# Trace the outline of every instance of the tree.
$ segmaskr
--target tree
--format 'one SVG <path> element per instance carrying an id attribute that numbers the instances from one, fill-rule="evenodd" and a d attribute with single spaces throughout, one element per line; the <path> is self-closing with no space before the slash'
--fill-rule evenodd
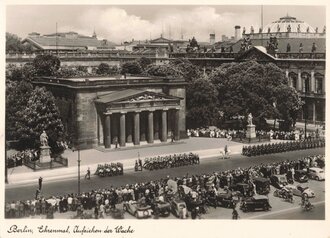
<path id="1" fill-rule="evenodd" d="M 129 62 L 125 62 L 121 67 L 121 73 L 124 74 L 140 74 L 142 73 L 142 69 L 140 64 L 138 64 L 140 63 L 136 61 L 133 61 Z"/>
<path id="2" fill-rule="evenodd" d="M 170 66 L 173 67 L 175 67 L 176 70 L 180 72 L 180 73 L 187 82 L 190 82 L 201 77 L 202 76 L 201 71 L 199 67 L 193 64 L 187 59 L 181 58 L 177 58 L 170 62 Z"/>
<path id="3" fill-rule="evenodd" d="M 151 64 L 153 65 L 149 65 L 146 70 L 146 73 L 151 76 L 170 77 L 182 77 L 182 72 L 181 72 L 170 64 L 159 65 Z"/>
<path id="4" fill-rule="evenodd" d="M 206 78 L 198 78 L 200 79 L 193 80 L 187 87 L 186 99 L 187 105 L 187 128 L 191 128 L 204 127 L 214 125 L 217 117 L 217 99 L 218 95 L 217 91 L 213 85 L 211 81 Z"/>
<path id="5" fill-rule="evenodd" d="M 108 73 L 110 69 L 110 68 L 109 64 L 105 63 L 101 63 L 98 67 L 96 71 L 97 74 L 101 75 L 108 74 Z"/>
<path id="6" fill-rule="evenodd" d="M 283 71 L 275 65 L 271 63 L 265 65 L 252 61 L 248 62 L 225 64 L 216 69 L 210 76 L 211 81 L 215 86 L 218 92 L 219 110 L 223 111 L 226 120 L 238 115 L 247 117 L 248 113 L 252 113 L 254 118 L 254 122 L 259 130 L 261 130 L 266 118 L 277 118 L 294 121 L 300 106 L 299 98 L 296 91 L 294 91 L 288 86 L 288 82 Z M 283 98 L 283 95 L 287 95 L 287 98 Z M 275 107 L 276 104 L 282 106 Z M 290 113 L 285 113 L 287 109 Z M 287 104 L 286 108 L 283 104 Z M 290 99 L 290 102 L 285 101 Z"/>
<path id="7" fill-rule="evenodd" d="M 27 45 L 27 46 L 21 43 L 21 40 L 17 35 L 6 32 L 6 53 L 20 53 L 24 52 L 28 53 L 32 52 L 32 47 L 29 45 Z"/>
<path id="8" fill-rule="evenodd" d="M 142 69 L 143 70 L 145 70 L 146 69 L 148 65 L 152 64 L 152 62 L 150 58 L 144 57 L 142 57 L 137 60 L 140 65 Z"/>
<path id="9" fill-rule="evenodd" d="M 31 83 L 23 80 L 19 82 L 13 81 L 7 81 L 6 86 L 6 116 L 5 114 L 6 120 L 6 140 L 17 140 L 20 136 L 20 135 L 17 129 L 17 125 L 22 118 L 20 113 L 26 108 L 28 99 L 33 91 L 33 87 Z"/>
<path id="10" fill-rule="evenodd" d="M 30 97 L 28 98 L 26 107 L 22 110 L 18 111 L 17 114 L 21 119 L 16 123 L 16 128 L 18 135 L 19 145 L 21 149 L 29 148 L 33 148 L 37 149 L 40 145 L 39 137 L 43 130 L 45 130 L 49 138 L 48 137 L 49 147 L 56 148 L 56 142 L 63 140 L 65 136 L 64 127 L 61 120 L 59 115 L 59 111 L 55 103 L 55 99 L 51 93 L 42 87 L 36 87 L 31 93 Z"/>
<path id="11" fill-rule="evenodd" d="M 56 72 L 60 67 L 60 62 L 59 58 L 53 55 L 47 54 L 49 55 L 38 55 L 34 58 L 33 63 L 33 65 L 36 71 L 36 75 L 39 76 L 54 76 Z"/>
<path id="12" fill-rule="evenodd" d="M 27 81 L 31 81 L 34 77 L 36 73 L 34 66 L 29 63 L 25 63 L 23 67 L 21 67 L 13 65 L 6 67 L 6 80 L 16 81 L 20 81 L 24 80 Z"/>

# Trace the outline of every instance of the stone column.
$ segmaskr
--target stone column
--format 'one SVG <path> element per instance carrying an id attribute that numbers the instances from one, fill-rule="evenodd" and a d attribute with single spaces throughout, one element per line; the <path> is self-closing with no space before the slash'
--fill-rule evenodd
<path id="1" fill-rule="evenodd" d="M 105 148 L 110 148 L 111 146 L 111 119 L 109 114 L 108 113 L 105 117 L 105 124 L 104 122 L 105 127 L 105 131 L 104 142 Z"/>
<path id="2" fill-rule="evenodd" d="M 297 87 L 297 91 L 302 91 L 302 80 L 301 75 L 301 71 L 299 68 L 298 73 Z"/>
<path id="3" fill-rule="evenodd" d="M 128 113 L 126 119 L 126 129 L 127 137 L 126 142 L 128 143 L 132 143 L 133 131 L 133 115 L 130 113 Z"/>
<path id="4" fill-rule="evenodd" d="M 159 111 L 155 111 L 154 114 L 154 139 L 156 139 L 156 140 L 160 139 L 159 134 L 160 134 L 159 130 L 160 126 L 159 123 L 160 125 L 159 115 Z"/>
<path id="5" fill-rule="evenodd" d="M 311 88 L 311 93 L 315 93 L 315 81 L 314 70 L 312 70 L 311 73 L 311 85 L 310 90 Z"/>
<path id="6" fill-rule="evenodd" d="M 134 145 L 139 145 L 140 143 L 140 112 L 135 112 L 134 115 Z"/>
<path id="7" fill-rule="evenodd" d="M 174 133 L 174 138 L 176 141 L 180 140 L 180 130 L 179 123 L 180 115 L 180 111 L 181 110 L 177 109 L 175 111 L 175 120 L 174 124 L 175 122 Z"/>
<path id="8" fill-rule="evenodd" d="M 167 140 L 167 110 L 163 110 L 162 113 L 162 131 L 161 140 L 162 142 L 166 142 Z"/>
<path id="9" fill-rule="evenodd" d="M 120 146 L 123 147 L 125 146 L 126 140 L 126 131 L 125 129 L 126 125 L 125 120 L 126 122 L 126 113 L 122 112 L 120 115 Z"/>
<path id="10" fill-rule="evenodd" d="M 312 103 L 312 118 L 314 124 L 316 120 L 316 105 L 314 100 Z"/>
<path id="11" fill-rule="evenodd" d="M 148 143 L 153 143 L 154 141 L 154 126 L 153 121 L 154 123 L 153 115 L 153 111 L 148 111 Z"/>

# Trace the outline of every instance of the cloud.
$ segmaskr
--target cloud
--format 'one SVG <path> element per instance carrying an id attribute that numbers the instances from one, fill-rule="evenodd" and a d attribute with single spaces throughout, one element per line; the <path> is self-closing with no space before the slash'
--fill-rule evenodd
<path id="1" fill-rule="evenodd" d="M 82 12 L 77 20 L 76 26 L 68 25 L 64 25 L 59 28 L 60 31 L 74 30 L 82 34 L 91 35 L 94 27 L 99 38 L 105 38 L 111 41 L 119 43 L 124 41 L 128 41 L 134 38 L 136 40 L 143 40 L 159 37 L 163 31 L 165 37 L 169 37 L 169 32 L 171 32 L 171 37 L 175 39 L 179 39 L 182 31 L 185 39 L 195 36 L 198 41 L 208 41 L 210 33 L 215 32 L 217 40 L 221 40 L 220 36 L 223 34 L 230 36 L 234 34 L 234 26 L 239 25 L 244 26 L 244 24 L 249 23 L 257 29 L 259 18 L 254 12 L 245 12 L 242 16 L 237 13 L 225 12 L 220 14 L 216 12 L 215 8 L 205 6 L 194 8 L 187 10 L 181 9 L 169 11 L 161 11 L 157 16 L 152 19 L 143 19 L 142 17 L 132 14 L 128 14 L 126 10 L 118 7 L 106 7 L 103 9 L 92 9 Z M 245 27 L 249 29 L 250 25 Z"/>

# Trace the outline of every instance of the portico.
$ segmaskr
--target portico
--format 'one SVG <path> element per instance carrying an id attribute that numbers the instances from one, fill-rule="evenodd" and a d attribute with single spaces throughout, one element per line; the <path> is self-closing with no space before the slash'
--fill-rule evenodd
<path id="1" fill-rule="evenodd" d="M 127 142 L 136 145 L 140 145 L 140 141 L 145 141 L 151 144 L 156 140 L 163 142 L 167 141 L 169 137 L 173 136 L 175 140 L 180 140 L 179 115 L 181 107 L 180 102 L 183 98 L 178 97 L 156 92 L 131 89 L 119 91 L 100 96 L 94 101 L 97 109 L 97 114 L 99 118 L 98 129 L 98 143 L 106 148 L 111 148 L 111 145 L 118 143 L 121 147 L 125 147 Z"/>

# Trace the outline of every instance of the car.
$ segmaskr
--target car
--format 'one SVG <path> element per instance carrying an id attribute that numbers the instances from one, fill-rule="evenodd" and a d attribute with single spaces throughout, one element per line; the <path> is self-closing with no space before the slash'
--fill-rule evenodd
<path id="1" fill-rule="evenodd" d="M 240 193 L 242 195 L 240 196 L 249 197 L 253 195 L 253 189 L 249 184 L 243 183 L 239 183 L 232 185 L 230 188 L 231 191 L 235 191 Z"/>
<path id="2" fill-rule="evenodd" d="M 306 197 L 311 198 L 315 197 L 315 194 L 313 190 L 312 190 L 308 187 L 302 187 L 300 184 L 296 185 L 289 184 L 284 187 L 292 191 L 293 195 L 302 197 L 303 196 L 308 196 Z"/>
<path id="3" fill-rule="evenodd" d="M 257 177 L 253 179 L 253 183 L 255 184 L 256 188 L 256 192 L 261 195 L 267 195 L 270 191 L 270 180 L 267 178 L 259 177 Z"/>
<path id="4" fill-rule="evenodd" d="M 308 180 L 307 171 L 303 170 L 296 170 L 294 173 L 294 180 L 300 183 L 304 183 L 309 181 Z"/>
<path id="5" fill-rule="evenodd" d="M 273 175 L 270 177 L 270 181 L 271 185 L 278 189 L 280 189 L 287 185 L 288 183 L 288 181 L 285 175 Z"/>
<path id="6" fill-rule="evenodd" d="M 137 218 L 139 218 L 138 219 L 151 217 L 153 212 L 151 208 L 151 206 L 142 204 L 137 202 L 137 201 L 130 200 L 130 201 L 124 203 L 123 208 L 124 210 Z"/>
<path id="7" fill-rule="evenodd" d="M 260 210 L 267 211 L 271 210 L 272 207 L 270 206 L 268 197 L 264 195 L 255 195 L 253 196 L 245 199 L 241 201 L 240 209 L 244 212 L 246 212 Z"/>
<path id="8" fill-rule="evenodd" d="M 230 192 L 228 193 L 218 193 L 217 196 L 217 205 L 222 207 L 231 208 L 235 207 L 239 200 L 238 196 L 234 195 L 234 194 Z"/>
<path id="9" fill-rule="evenodd" d="M 314 179 L 319 181 L 321 180 L 325 180 L 325 174 L 323 169 L 315 167 L 310 167 L 312 168 L 309 168 L 308 174 L 309 178 Z"/>
<path id="10" fill-rule="evenodd" d="M 181 200 L 179 200 L 173 199 L 170 204 L 171 204 L 171 210 L 174 216 L 179 217 L 180 217 L 180 211 L 181 213 L 181 217 L 182 215 L 184 219 L 185 218 L 188 216 L 187 211 L 187 206 L 185 202 Z"/>
<path id="11" fill-rule="evenodd" d="M 159 202 L 155 202 L 154 207 L 155 205 L 154 212 L 156 208 L 157 210 L 159 215 L 162 216 L 166 216 L 170 215 L 171 207 L 169 203 L 164 201 L 157 201 Z"/>

